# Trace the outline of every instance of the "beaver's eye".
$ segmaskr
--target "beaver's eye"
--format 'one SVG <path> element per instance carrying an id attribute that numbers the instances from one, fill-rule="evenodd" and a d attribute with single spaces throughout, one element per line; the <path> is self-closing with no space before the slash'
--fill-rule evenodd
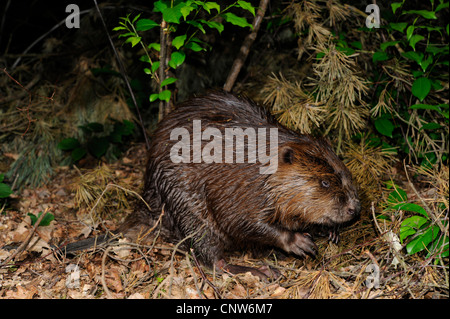
<path id="1" fill-rule="evenodd" d="M 321 183 L 322 187 L 327 188 L 331 187 L 330 186 L 330 182 L 327 180 L 322 180 Z"/>
<path id="2" fill-rule="evenodd" d="M 293 163 L 294 159 L 294 150 L 289 147 L 286 147 L 283 151 L 282 155 L 282 159 L 284 163 L 291 164 Z"/>

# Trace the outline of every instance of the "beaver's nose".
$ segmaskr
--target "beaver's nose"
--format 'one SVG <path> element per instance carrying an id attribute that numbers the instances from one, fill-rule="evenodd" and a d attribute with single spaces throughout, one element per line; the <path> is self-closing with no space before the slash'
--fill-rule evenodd
<path id="1" fill-rule="evenodd" d="M 355 216 L 360 214 L 361 209 L 361 205 L 359 201 L 356 201 L 352 203 L 348 209 L 347 213 L 350 215 L 355 215 Z"/>

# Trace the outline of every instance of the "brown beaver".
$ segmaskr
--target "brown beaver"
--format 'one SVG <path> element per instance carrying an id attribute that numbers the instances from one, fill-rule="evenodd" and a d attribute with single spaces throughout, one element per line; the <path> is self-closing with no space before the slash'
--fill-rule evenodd
<path id="1" fill-rule="evenodd" d="M 155 224 L 163 209 L 162 226 L 162 236 L 168 240 L 184 240 L 185 248 L 191 248 L 200 262 L 209 267 L 215 265 L 235 273 L 249 270 L 248 268 L 225 264 L 224 252 L 262 246 L 275 247 L 302 257 L 306 254 L 315 256 L 317 249 L 310 234 L 328 234 L 331 240 L 337 242 L 339 228 L 355 220 L 360 212 L 360 203 L 350 172 L 325 140 L 297 134 L 278 123 L 266 110 L 247 99 L 224 93 L 213 93 L 200 97 L 196 97 L 181 104 L 161 121 L 153 136 L 145 175 L 143 197 L 151 207 L 150 211 L 142 204 L 133 212 L 118 230 L 133 238 Z M 277 135 L 275 140 L 269 136 L 272 132 Z M 269 172 L 265 171 L 271 164 L 273 169 Z M 273 152 L 273 140 L 277 151 Z M 256 147 L 249 142 L 256 142 Z"/>

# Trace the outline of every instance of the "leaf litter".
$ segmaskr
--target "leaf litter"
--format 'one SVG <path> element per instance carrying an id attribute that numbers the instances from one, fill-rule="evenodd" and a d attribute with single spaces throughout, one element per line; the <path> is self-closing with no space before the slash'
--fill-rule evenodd
<path id="1" fill-rule="evenodd" d="M 85 174 L 95 174 L 94 170 L 80 171 L 76 168 L 60 167 L 51 183 L 37 189 L 23 189 L 18 206 L 0 216 L 0 298 L 19 299 L 52 299 L 71 298 L 75 299 L 124 298 L 136 299 L 159 298 L 225 299 L 322 298 L 354 299 L 359 298 L 439 298 L 448 297 L 448 278 L 445 267 L 430 264 L 430 260 L 416 255 L 409 256 L 399 247 L 394 235 L 398 232 L 398 223 L 392 222 L 374 226 L 372 206 L 357 223 L 341 232 L 341 241 L 338 245 L 329 243 L 324 239 L 317 240 L 320 254 L 316 259 L 307 258 L 302 260 L 273 251 L 257 256 L 235 252 L 228 256 L 230 263 L 253 267 L 268 265 L 282 273 L 278 278 L 265 281 L 248 273 L 234 275 L 200 267 L 189 253 L 178 252 L 176 245 L 166 243 L 158 237 L 149 245 L 128 242 L 122 239 L 107 247 L 101 247 L 72 256 L 56 253 L 58 247 L 109 230 L 114 230 L 131 211 L 137 197 L 131 195 L 140 193 L 146 156 L 143 144 L 132 147 L 124 159 L 114 164 L 102 164 L 104 183 L 97 183 L 102 190 L 93 192 L 99 197 L 108 184 L 115 183 L 130 192 L 108 191 L 93 215 L 93 207 L 98 198 L 83 202 L 80 198 L 80 179 Z M 24 241 L 33 229 L 29 214 L 37 215 L 46 210 L 55 216 L 48 226 L 40 226 L 35 229 L 27 247 L 5 265 L 4 261 L 18 249 L 17 243 Z"/>

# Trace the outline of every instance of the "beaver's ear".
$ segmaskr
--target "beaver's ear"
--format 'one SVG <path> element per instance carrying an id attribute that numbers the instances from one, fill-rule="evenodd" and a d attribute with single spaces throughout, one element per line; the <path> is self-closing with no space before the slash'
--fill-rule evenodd
<path id="1" fill-rule="evenodd" d="M 283 146 L 281 150 L 281 158 L 282 162 L 288 164 L 292 164 L 294 160 L 294 150 L 289 146 Z"/>

